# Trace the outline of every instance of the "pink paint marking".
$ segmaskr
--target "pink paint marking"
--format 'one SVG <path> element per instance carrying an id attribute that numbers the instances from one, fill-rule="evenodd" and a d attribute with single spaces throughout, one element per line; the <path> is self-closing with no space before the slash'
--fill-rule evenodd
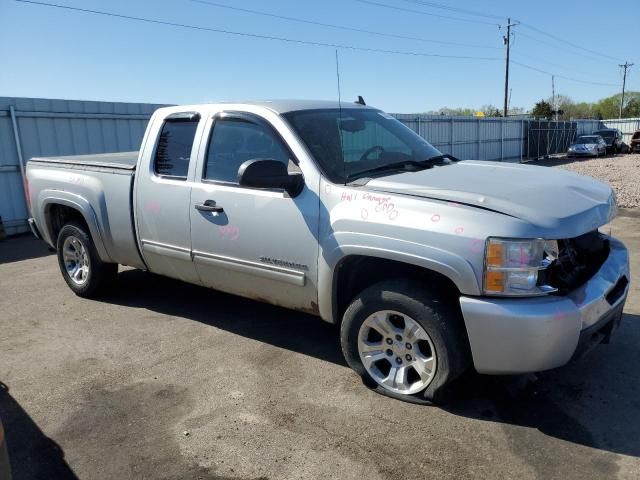
<path id="1" fill-rule="evenodd" d="M 367 220 L 368 216 L 368 210 L 363 208 L 361 211 L 361 217 L 363 220 Z"/>
<path id="2" fill-rule="evenodd" d="M 471 241 L 471 246 L 470 248 L 471 252 L 476 254 L 482 252 L 484 248 L 484 241 L 479 239 L 475 239 Z"/>
<path id="3" fill-rule="evenodd" d="M 219 232 L 220 236 L 228 239 L 234 241 L 239 239 L 239 227 L 232 225 L 227 225 L 219 227 Z"/>
<path id="4" fill-rule="evenodd" d="M 159 202 L 153 200 L 147 201 L 145 207 L 146 211 L 153 214 L 159 214 L 161 210 L 161 206 L 160 206 Z"/>
<path id="5" fill-rule="evenodd" d="M 457 227 L 454 231 L 455 234 L 458 235 L 462 234 L 464 232 L 464 228 L 462 227 Z"/>
<path id="6" fill-rule="evenodd" d="M 346 192 L 342 192 L 341 199 L 341 201 L 346 201 L 350 202 L 356 200 L 357 200 L 357 193 Z"/>
<path id="7" fill-rule="evenodd" d="M 431 221 L 435 223 L 435 222 L 439 222 L 441 218 L 439 214 L 433 214 L 431 217 Z"/>

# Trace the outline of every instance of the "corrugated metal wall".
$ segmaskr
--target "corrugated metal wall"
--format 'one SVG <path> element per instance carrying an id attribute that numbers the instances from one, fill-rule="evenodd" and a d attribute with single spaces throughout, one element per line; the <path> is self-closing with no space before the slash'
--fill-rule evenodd
<path id="1" fill-rule="evenodd" d="M 630 144 L 632 134 L 637 130 L 640 129 L 640 118 L 632 118 L 628 119 L 611 119 L 603 120 L 602 123 L 608 128 L 616 128 L 620 130 L 623 134 L 623 138 L 624 142 L 628 145 Z"/>
<path id="2" fill-rule="evenodd" d="M 523 141 L 526 129 L 526 120 L 516 119 L 492 118 L 456 117 L 428 115 L 393 114 L 396 118 L 408 126 L 441 151 L 462 159 L 496 160 L 503 161 L 521 161 L 523 152 Z"/>
<path id="3" fill-rule="evenodd" d="M 149 118 L 155 109 L 163 105 L 104 102 L 0 97 L 0 214 L 8 235 L 27 231 L 26 219 L 28 215 L 24 195 L 14 129 L 10 109 L 14 109 L 22 156 L 25 162 L 33 156 L 66 155 L 137 150 Z"/>

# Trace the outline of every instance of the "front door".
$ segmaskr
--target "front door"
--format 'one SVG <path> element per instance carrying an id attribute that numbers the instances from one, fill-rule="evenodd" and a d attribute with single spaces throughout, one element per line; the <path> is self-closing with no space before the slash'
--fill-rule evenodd
<path id="1" fill-rule="evenodd" d="M 198 172 L 193 186 L 191 200 L 191 224 L 193 259 L 202 283 L 213 288 L 304 311 L 317 311 L 317 267 L 318 245 L 317 239 L 319 205 L 317 193 L 318 177 L 312 174 L 305 177 L 306 187 L 294 199 L 282 190 L 257 189 L 238 186 L 237 175 L 240 164 L 251 159 L 274 159 L 286 163 L 291 171 L 299 169 L 297 160 L 272 124 L 255 114 L 226 112 L 217 114 L 209 123 L 199 158 Z"/>

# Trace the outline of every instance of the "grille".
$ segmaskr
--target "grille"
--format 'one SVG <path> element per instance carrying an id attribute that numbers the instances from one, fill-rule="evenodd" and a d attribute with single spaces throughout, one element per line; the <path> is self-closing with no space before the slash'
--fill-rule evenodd
<path id="1" fill-rule="evenodd" d="M 541 272 L 539 283 L 549 285 L 558 289 L 557 295 L 565 295 L 587 282 L 600 268 L 607 258 L 609 253 L 609 242 L 599 231 L 595 230 L 571 239 L 558 240 L 558 256 L 545 271 Z"/>

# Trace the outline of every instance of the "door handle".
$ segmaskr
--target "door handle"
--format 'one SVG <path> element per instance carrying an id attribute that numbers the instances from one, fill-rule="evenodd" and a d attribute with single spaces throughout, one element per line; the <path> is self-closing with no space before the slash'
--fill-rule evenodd
<path id="1" fill-rule="evenodd" d="M 200 211 L 207 212 L 220 213 L 224 211 L 223 207 L 219 206 L 217 206 L 215 201 L 213 200 L 206 200 L 204 203 L 200 204 L 195 204 L 194 208 Z"/>

